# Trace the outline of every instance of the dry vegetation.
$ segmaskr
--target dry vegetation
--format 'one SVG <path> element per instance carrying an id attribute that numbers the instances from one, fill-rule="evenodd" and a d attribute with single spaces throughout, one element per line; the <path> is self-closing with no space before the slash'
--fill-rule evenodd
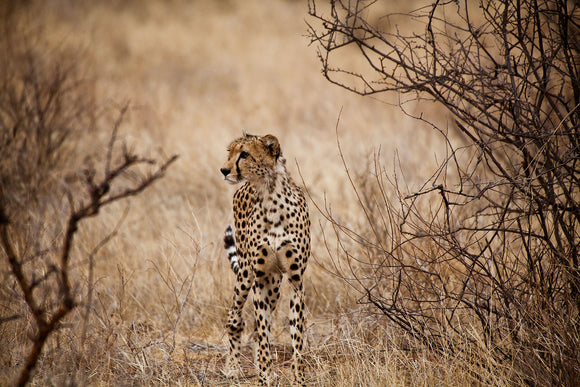
<path id="1" fill-rule="evenodd" d="M 45 144 L 31 146 L 34 137 L 1 138 L 0 193 L 13 221 L 13 239 L 30 278 L 50 276 L 70 208 L 65 192 L 83 192 L 80 175 L 88 166 L 100 171 L 107 158 L 112 128 L 127 103 L 116 138 L 133 152 L 165 161 L 174 153 L 180 156 L 161 180 L 131 200 L 113 203 L 79 226 L 71 256 L 71 280 L 76 306 L 50 336 L 32 376 L 31 384 L 151 384 L 226 385 L 231 382 L 220 374 L 226 348 L 224 325 L 234 279 L 222 248 L 222 232 L 231 219 L 232 188 L 223 182 L 219 172 L 228 142 L 241 132 L 277 135 L 294 176 L 302 179 L 313 201 L 331 212 L 334 220 L 362 228 L 366 220 L 358 205 L 343 164 L 344 159 L 352 175 L 362 176 L 374 168 L 373 151 L 381 149 L 377 159 L 389 170 L 396 170 L 408 193 L 418 190 L 446 153 L 446 146 L 429 125 L 402 115 L 395 99 L 359 97 L 330 84 L 320 74 L 320 64 L 306 34 L 307 4 L 293 1 L 70 1 L 45 1 L 1 8 L 0 85 L 0 122 L 3 131 L 19 120 L 9 110 L 5 90 L 22 91 L 33 73 L 43 88 L 63 90 L 46 125 L 59 129 L 47 136 L 55 151 L 37 155 L 34 150 L 47 148 Z M 311 205 L 313 224 L 313 255 L 306 274 L 307 334 L 306 346 L 307 378 L 309 385 L 501 385 L 514 383 L 511 365 L 495 361 L 481 344 L 459 359 L 450 351 L 431 352 L 412 344 L 383 317 L 358 303 L 360 295 L 336 274 L 339 264 L 328 251 L 341 251 L 326 219 Z M 0 270 L 0 386 L 16 382 L 38 329 L 2 252 Z M 288 385 L 290 351 L 287 318 L 287 301 L 283 296 L 275 316 L 273 336 L 279 384 Z M 408 112 L 427 115 L 444 126 L 448 117 L 432 104 L 407 104 Z M 47 285 L 34 290 L 48 311 L 58 297 L 58 287 Z M 119 188 L 130 187 L 146 174 L 140 169 L 123 175 Z M 256 381 L 247 347 L 247 378 L 239 383 Z M 357 67 L 356 59 L 347 52 L 342 62 Z M 123 158 L 120 146 L 114 156 Z M 15 158 L 3 158 L 6 151 Z"/>

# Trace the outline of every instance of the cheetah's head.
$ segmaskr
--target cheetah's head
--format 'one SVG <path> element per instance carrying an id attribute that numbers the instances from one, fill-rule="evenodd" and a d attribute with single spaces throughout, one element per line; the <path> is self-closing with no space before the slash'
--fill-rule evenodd
<path id="1" fill-rule="evenodd" d="M 283 167 L 285 162 L 281 154 L 280 146 L 277 138 L 272 135 L 259 136 L 244 134 L 243 136 L 233 141 L 228 148 L 228 158 L 225 164 L 220 170 L 224 176 L 225 180 L 232 184 L 234 184 L 244 181 L 249 181 L 255 183 L 270 182 Z"/>

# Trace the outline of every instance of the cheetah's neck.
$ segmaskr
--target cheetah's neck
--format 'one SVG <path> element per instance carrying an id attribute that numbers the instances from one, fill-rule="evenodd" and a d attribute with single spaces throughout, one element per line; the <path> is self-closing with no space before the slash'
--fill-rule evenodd
<path id="1" fill-rule="evenodd" d="M 273 194 L 277 192 L 283 192 L 291 187 L 290 180 L 291 180 L 287 172 L 285 164 L 285 160 L 282 159 L 277 162 L 274 170 L 264 176 L 259 181 L 255 181 L 251 183 L 258 197 L 258 199 L 262 201 L 268 198 Z"/>

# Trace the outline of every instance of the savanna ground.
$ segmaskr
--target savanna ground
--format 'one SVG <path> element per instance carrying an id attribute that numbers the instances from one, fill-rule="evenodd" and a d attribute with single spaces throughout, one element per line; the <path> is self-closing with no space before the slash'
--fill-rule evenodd
<path id="1" fill-rule="evenodd" d="M 306 35 L 307 4 L 301 1 L 127 1 L 78 2 L 64 1 L 29 2 L 1 20 L 22 32 L 35 54 L 45 62 L 73 61 L 84 81 L 83 96 L 98 106 L 92 124 L 80 130 L 68 146 L 69 162 L 64 168 L 70 172 L 82 167 L 87 155 L 104 153 L 116 114 L 129 102 L 118 137 L 142 155 L 163 158 L 174 153 L 180 156 L 162 179 L 136 198 L 109 206 L 98 216 L 82 224 L 76 240 L 76 257 L 85 257 L 122 222 L 113 238 L 95 254 L 90 276 L 87 258 L 73 260 L 73 275 L 79 305 L 50 338 L 33 374 L 32 385 L 70 385 L 166 384 L 207 385 L 250 384 L 256 380 L 248 344 L 245 379 L 233 380 L 221 376 L 226 348 L 225 322 L 234 280 L 223 249 L 223 230 L 232 219 L 231 199 L 234 188 L 225 183 L 219 173 L 229 142 L 244 131 L 254 134 L 274 134 L 279 138 L 292 175 L 308 189 L 313 227 L 313 252 L 305 278 L 307 314 L 306 360 L 308 385 L 470 385 L 483 382 L 474 378 L 472 364 L 441 355 L 406 349 L 399 334 L 378 316 L 373 316 L 357 302 L 360 296 L 333 274 L 337 269 L 327 250 L 337 249 L 328 233 L 329 226 L 315 205 L 331 208 L 334 217 L 354 226 L 364 222 L 354 198 L 337 144 L 338 138 L 347 168 L 354 174 L 368 172 L 376 153 L 387 169 L 397 170 L 411 191 L 432 174 L 437 158 L 446 151 L 438 136 L 425 125 L 408 117 L 397 106 L 397 99 L 358 97 L 328 83 L 320 73 L 320 63 Z M 19 316 L 0 324 L 0 385 L 11 384 L 16 379 L 30 345 L 31 319 L 4 262 L 1 270 L 0 317 Z M 273 338 L 277 384 L 290 384 L 287 299 L 283 296 L 274 317 Z M 21 224 L 40 224 L 41 245 L 56 237 L 59 209 L 66 211 L 66 203 L 56 205 L 46 199 L 50 210 L 29 212 Z M 510 365 L 486 364 L 489 384 L 503 384 Z M 446 116 L 430 105 L 406 106 L 414 114 L 429 113 L 432 120 L 446 121 Z M 405 2 L 392 1 L 390 7 L 402 6 Z"/>

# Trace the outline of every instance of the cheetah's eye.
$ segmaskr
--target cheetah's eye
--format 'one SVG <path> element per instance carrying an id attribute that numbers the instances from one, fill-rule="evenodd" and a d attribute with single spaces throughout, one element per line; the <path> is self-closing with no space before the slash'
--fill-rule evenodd
<path id="1" fill-rule="evenodd" d="M 246 159 L 249 155 L 246 151 L 242 151 L 239 156 L 240 159 Z"/>

